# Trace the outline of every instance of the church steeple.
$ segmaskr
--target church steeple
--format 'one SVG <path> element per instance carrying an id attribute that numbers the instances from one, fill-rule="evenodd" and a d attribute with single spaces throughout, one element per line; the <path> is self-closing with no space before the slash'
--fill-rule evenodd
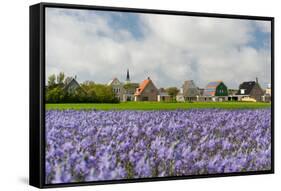
<path id="1" fill-rule="evenodd" d="M 126 82 L 127 83 L 131 82 L 130 81 L 129 69 L 127 69 Z"/>

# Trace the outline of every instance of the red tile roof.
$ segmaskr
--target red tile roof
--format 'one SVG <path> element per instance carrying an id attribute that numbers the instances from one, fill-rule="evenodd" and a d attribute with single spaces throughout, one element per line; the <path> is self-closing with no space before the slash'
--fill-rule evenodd
<path id="1" fill-rule="evenodd" d="M 140 95 L 149 83 L 152 82 L 150 78 L 147 79 L 140 83 L 138 88 L 136 90 L 135 95 L 138 95 L 136 96 Z"/>

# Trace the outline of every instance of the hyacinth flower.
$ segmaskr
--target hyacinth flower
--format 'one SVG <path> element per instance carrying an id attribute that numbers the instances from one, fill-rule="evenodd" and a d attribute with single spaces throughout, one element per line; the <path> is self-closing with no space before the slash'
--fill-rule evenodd
<path id="1" fill-rule="evenodd" d="M 117 180 L 124 179 L 190 175 L 269 170 L 271 166 L 271 109 L 243 110 L 195 109 L 193 110 L 161 111 L 112 111 L 82 110 L 46 110 L 46 183 L 58 183 L 105 180 Z"/>

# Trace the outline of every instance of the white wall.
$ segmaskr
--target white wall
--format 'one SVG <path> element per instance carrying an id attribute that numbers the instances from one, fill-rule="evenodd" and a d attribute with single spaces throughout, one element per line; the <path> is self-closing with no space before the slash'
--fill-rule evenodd
<path id="1" fill-rule="evenodd" d="M 28 82 L 28 74 L 29 70 L 28 59 L 29 26 L 28 17 L 28 9 L 29 5 L 40 2 L 36 0 L 20 1 L 1 1 L 0 12 L 0 51 L 0 78 L 1 82 L 0 99 L 0 159 L 0 190 L 36 190 L 28 185 L 28 93 L 29 89 Z M 280 50 L 280 39 L 278 35 L 281 34 L 280 22 L 281 18 L 280 7 L 277 0 L 257 0 L 253 1 L 237 0 L 214 0 L 210 1 L 198 0 L 175 0 L 171 1 L 135 0 L 98 0 L 94 1 L 88 0 L 80 1 L 76 0 L 63 0 L 51 1 L 49 2 L 78 3 L 114 6 L 157 9 L 220 13 L 271 16 L 276 17 L 276 28 L 275 32 L 276 36 L 275 44 L 276 50 Z M 281 123 L 280 118 L 277 118 L 275 127 L 276 149 L 276 175 L 270 175 L 247 176 L 241 177 L 219 178 L 200 179 L 159 182 L 125 184 L 100 186 L 92 187 L 81 187 L 62 189 L 65 190 L 106 190 L 110 191 L 123 190 L 137 190 L 141 191 L 146 190 L 194 190 L 198 191 L 203 190 L 236 190 L 251 190 L 255 191 L 262 190 L 272 190 L 276 187 L 280 187 L 281 174 L 280 167 L 280 144 L 281 136 L 280 127 Z M 278 60 L 280 51 L 276 51 L 275 64 L 276 62 L 276 74 L 280 73 L 280 66 Z M 280 99 L 276 99 L 276 116 L 280 115 Z M 280 89 L 276 89 L 276 97 L 280 98 L 281 94 Z M 275 82 L 281 81 L 280 75 L 275 78 Z"/>

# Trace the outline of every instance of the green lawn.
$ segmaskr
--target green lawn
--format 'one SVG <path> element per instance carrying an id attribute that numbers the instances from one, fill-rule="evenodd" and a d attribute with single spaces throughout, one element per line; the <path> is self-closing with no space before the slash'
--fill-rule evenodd
<path id="1" fill-rule="evenodd" d="M 82 109 L 89 109 L 106 110 L 110 110 L 114 109 L 119 110 L 164 110 L 187 109 L 196 109 L 207 108 L 230 109 L 251 109 L 266 108 L 270 108 L 272 104 L 268 103 L 264 103 L 256 102 L 258 103 L 244 102 L 205 102 L 183 103 L 175 103 L 155 102 L 122 102 L 124 103 L 112 104 L 104 104 L 90 103 L 86 103 L 80 104 L 82 103 L 66 104 L 46 104 L 46 108 L 47 110 L 56 109 L 60 110 L 69 109 L 73 109 L 77 110 Z"/>

